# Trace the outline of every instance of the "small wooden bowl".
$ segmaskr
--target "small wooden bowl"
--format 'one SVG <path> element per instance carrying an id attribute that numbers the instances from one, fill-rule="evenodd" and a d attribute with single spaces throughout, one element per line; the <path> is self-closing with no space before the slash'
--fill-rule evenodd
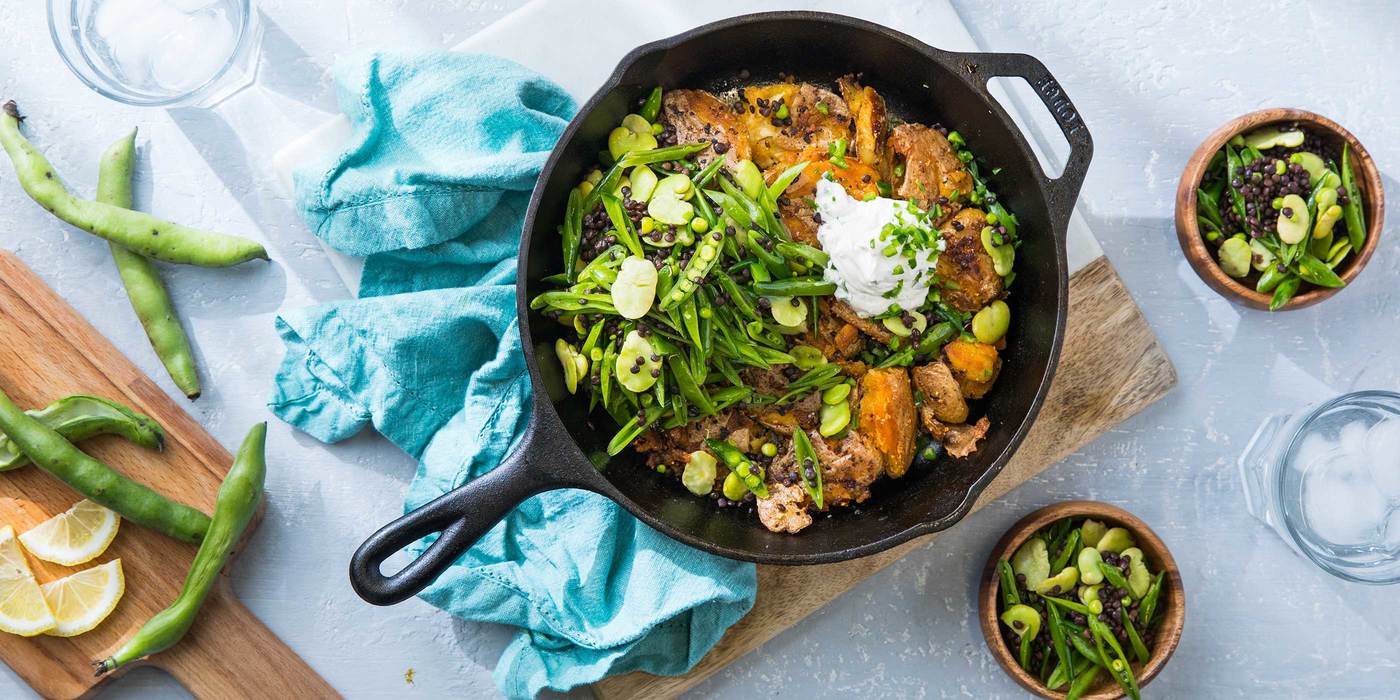
<path id="1" fill-rule="evenodd" d="M 1163 596 L 1159 601 L 1159 620 L 1149 660 L 1144 664 L 1135 662 L 1132 667 L 1139 686 L 1145 686 L 1162 670 L 1180 642 L 1185 620 L 1185 599 L 1181 576 L 1176 563 L 1164 543 L 1141 519 L 1115 506 L 1096 501 L 1070 501 L 1055 504 L 1036 510 L 1020 520 L 997 543 L 987 562 L 979 591 L 980 623 L 989 650 L 1006 672 L 1029 692 L 1048 699 L 1063 699 L 1066 692 L 1049 690 L 1037 677 L 1021 668 L 1016 660 L 1015 652 L 1007 646 L 1001 633 L 998 610 L 1000 591 L 997 561 L 1009 558 L 1035 532 L 1063 518 L 1092 518 L 1113 526 L 1121 526 L 1129 531 L 1154 571 L 1165 571 Z M 1122 696 L 1119 687 L 1109 674 L 1102 673 L 1095 685 L 1081 697 L 1087 700 L 1106 700 Z"/>
<path id="2" fill-rule="evenodd" d="M 1271 108 L 1250 113 L 1228 122 L 1209 136 L 1189 159 L 1179 183 L 1176 197 L 1175 220 L 1179 243 L 1188 261 L 1199 277 L 1216 292 L 1236 303 L 1255 309 L 1268 310 L 1272 295 L 1257 292 L 1252 285 L 1226 275 L 1220 267 L 1213 250 L 1202 237 L 1198 224 L 1196 190 L 1212 157 L 1232 136 L 1275 124 L 1296 123 L 1330 135 L 1339 141 L 1350 144 L 1358 187 L 1363 198 L 1368 232 L 1361 250 L 1353 252 L 1336 272 L 1349 285 L 1367 264 L 1375 251 L 1383 228 L 1384 208 L 1384 193 L 1379 172 L 1371 155 L 1350 132 L 1326 117 L 1304 110 L 1288 108 Z M 1323 301 L 1344 288 L 1308 287 L 1278 310 L 1300 309 Z"/>

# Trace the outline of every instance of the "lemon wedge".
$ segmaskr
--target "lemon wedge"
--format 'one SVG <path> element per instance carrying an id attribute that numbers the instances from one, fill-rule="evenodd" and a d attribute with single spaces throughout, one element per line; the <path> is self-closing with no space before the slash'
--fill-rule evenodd
<path id="1" fill-rule="evenodd" d="M 0 529 L 0 630 L 27 637 L 38 635 L 51 629 L 56 625 L 56 620 L 46 603 L 44 597 L 29 568 L 27 562 L 11 527 L 7 525 Z"/>
<path id="2" fill-rule="evenodd" d="M 121 518 L 110 510 L 87 499 L 80 501 L 67 511 L 40 524 L 19 536 L 19 540 L 30 553 L 42 560 L 68 566 L 74 566 L 88 562 L 104 553 L 117 534 Z"/>
<path id="3" fill-rule="evenodd" d="M 72 637 L 94 629 L 114 611 L 124 592 L 124 577 L 120 558 L 85 570 L 40 586 L 43 596 L 56 621 L 56 625 L 44 633 L 52 636 Z"/>

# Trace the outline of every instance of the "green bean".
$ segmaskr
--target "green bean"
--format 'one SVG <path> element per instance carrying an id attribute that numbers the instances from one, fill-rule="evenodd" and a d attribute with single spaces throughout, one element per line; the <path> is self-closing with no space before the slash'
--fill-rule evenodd
<path id="1" fill-rule="evenodd" d="M 1021 603 L 1015 580 L 1014 572 L 1006 559 L 1000 559 L 997 564 L 998 573 L 1000 578 L 1000 591 L 1004 607 L 1010 607 Z"/>
<path id="2" fill-rule="evenodd" d="M 1097 678 L 1101 668 L 1100 666 L 1096 665 L 1090 667 L 1087 671 L 1076 678 L 1071 684 L 1069 689 L 1066 694 L 1065 700 L 1078 700 L 1090 688 Z"/>
<path id="3" fill-rule="evenodd" d="M 806 276 L 766 282 L 756 282 L 753 286 L 754 291 L 761 296 L 828 296 L 834 293 L 836 288 L 835 283 L 827 281 L 818 276 Z"/>
<path id="4" fill-rule="evenodd" d="M 1157 606 L 1164 582 L 1165 571 L 1158 573 L 1139 605 L 1139 618 L 1145 630 L 1149 629 L 1154 621 Z"/>
<path id="5" fill-rule="evenodd" d="M 804 489 L 811 498 L 818 511 L 824 508 L 824 496 L 822 464 L 805 430 L 799 426 L 793 429 L 793 444 L 796 461 L 795 468 L 798 472 Z"/>
<path id="6" fill-rule="evenodd" d="M 1135 655 L 1139 661 L 1145 663 L 1149 660 L 1150 654 L 1143 641 L 1128 617 L 1126 611 L 1120 610 L 1120 620 L 1126 632 Z"/>
<path id="7" fill-rule="evenodd" d="M 561 233 L 563 241 L 564 269 L 564 274 L 571 283 L 575 278 L 575 273 L 578 262 L 582 236 L 582 219 L 584 212 L 582 208 L 583 196 L 579 188 L 574 188 L 570 192 L 567 202 L 565 215 Z"/>
<path id="8" fill-rule="evenodd" d="M 1356 251 L 1360 251 L 1367 235 L 1364 209 L 1362 197 L 1355 182 L 1355 175 L 1351 162 L 1350 147 L 1349 143 L 1344 143 L 1341 158 L 1340 174 L 1343 187 L 1348 199 L 1343 208 L 1344 216 L 1352 249 Z"/>
<path id="9" fill-rule="evenodd" d="M 0 143 L 12 161 L 21 186 L 32 199 L 63 221 L 145 256 L 169 262 L 212 267 L 223 267 L 268 257 L 262 245 L 248 239 L 183 226 L 142 213 L 95 201 L 80 199 L 68 191 L 47 159 L 20 134 L 19 125 L 21 118 L 14 101 L 4 103 L 0 119 Z"/>
<path id="10" fill-rule="evenodd" d="M 711 145 L 708 141 L 691 143 L 645 151 L 633 151 L 626 154 L 618 161 L 618 165 L 625 168 L 634 166 L 682 159 L 707 148 Z"/>
<path id="11" fill-rule="evenodd" d="M 156 421 L 118 403 L 94 396 L 72 395 L 54 402 L 43 409 L 28 411 L 26 413 L 70 442 L 75 442 L 99 435 L 117 435 L 143 447 L 159 450 L 164 448 L 164 432 Z M 0 471 L 8 471 L 28 464 L 29 460 L 16 444 L 5 435 L 0 434 Z"/>
<path id="12" fill-rule="evenodd" d="M 35 465 L 63 481 L 87 498 L 116 512 L 130 521 L 184 542 L 199 543 L 209 528 L 209 517 L 192 507 L 172 501 L 145 486 L 126 478 L 106 465 L 84 454 L 52 429 L 20 410 L 4 392 L 0 390 L 0 431 L 7 435 Z"/>
<path id="13" fill-rule="evenodd" d="M 94 663 L 96 675 L 100 676 L 124 665 L 170 648 L 179 642 L 192 626 L 207 596 L 217 583 L 221 572 L 255 515 L 262 498 L 266 474 L 265 446 L 266 440 L 266 423 L 259 423 L 250 430 L 218 492 L 213 519 L 186 576 L 181 592 L 174 603 L 151 618 L 112 656 Z"/>
<path id="14" fill-rule="evenodd" d="M 156 354 L 177 387 L 190 399 L 199 398 L 201 390 L 192 350 L 185 332 L 178 319 L 168 293 L 155 267 L 145 258 L 114 242 L 109 242 L 111 253 L 134 311 L 139 319 Z M 101 158 L 96 201 L 127 209 L 133 207 L 131 182 L 135 156 L 135 129 L 110 146 Z"/>
<path id="15" fill-rule="evenodd" d="M 1277 285 L 1274 291 L 1269 307 L 1270 312 L 1276 310 L 1284 306 L 1297 292 L 1301 284 L 1301 280 L 1298 276 L 1290 274 Z"/>
<path id="16" fill-rule="evenodd" d="M 649 123 L 655 123 L 659 117 L 662 106 L 663 90 L 662 86 L 656 86 L 648 95 L 640 108 L 639 115 Z"/>

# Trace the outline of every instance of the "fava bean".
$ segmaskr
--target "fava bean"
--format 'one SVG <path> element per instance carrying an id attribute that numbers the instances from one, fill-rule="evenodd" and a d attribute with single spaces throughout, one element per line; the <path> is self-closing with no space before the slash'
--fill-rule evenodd
<path id="1" fill-rule="evenodd" d="M 75 442 L 99 435 L 109 434 L 118 435 L 146 448 L 159 450 L 163 448 L 164 434 L 160 426 L 152 419 L 115 402 L 93 396 L 75 395 L 55 401 L 43 409 L 25 412 L 70 442 Z M 0 471 L 8 471 L 28 464 L 29 460 L 15 443 L 0 433 Z"/>
<path id="2" fill-rule="evenodd" d="M 823 404 L 819 415 L 820 423 L 818 433 L 824 437 L 833 437 L 847 428 L 850 424 L 851 414 L 849 403 L 844 401 L 834 405 Z"/>

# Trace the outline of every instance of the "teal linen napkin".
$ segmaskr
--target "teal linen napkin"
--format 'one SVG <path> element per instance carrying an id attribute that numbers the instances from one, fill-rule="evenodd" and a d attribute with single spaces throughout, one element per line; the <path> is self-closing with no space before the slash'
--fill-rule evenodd
<path id="1" fill-rule="evenodd" d="M 269 406 L 282 419 L 322 441 L 335 443 L 371 426 L 421 462 L 404 503 L 409 510 L 497 466 L 512 448 L 528 422 L 531 393 L 514 312 L 516 252 L 529 192 L 551 149 L 576 108 L 560 87 L 514 63 L 482 54 L 377 54 L 343 64 L 335 74 L 340 103 L 353 125 L 353 138 L 333 163 L 295 174 L 297 206 L 316 235 L 346 254 L 367 255 L 358 299 L 283 313 L 276 322 L 287 349 Z M 563 690 L 629 670 L 678 675 L 693 666 L 754 603 L 755 567 L 699 552 L 652 530 L 600 495 L 563 489 L 534 497 L 523 503 L 421 595 L 426 601 L 463 618 L 509 624 L 521 629 L 498 663 L 495 680 L 509 697 L 532 697 L 544 688 Z"/>

